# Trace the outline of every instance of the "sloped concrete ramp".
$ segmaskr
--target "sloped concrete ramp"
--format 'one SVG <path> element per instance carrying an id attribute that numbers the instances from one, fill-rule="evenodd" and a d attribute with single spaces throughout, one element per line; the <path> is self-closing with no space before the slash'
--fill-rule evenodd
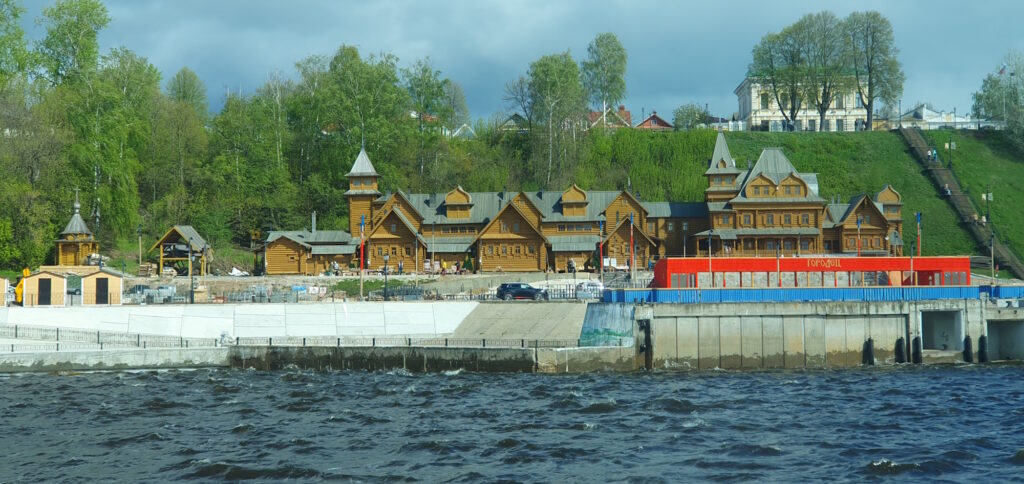
<path id="1" fill-rule="evenodd" d="M 579 340 L 587 310 L 587 304 L 582 302 L 514 302 L 484 302 L 479 304 L 462 322 L 451 335 L 452 338 L 554 340 Z"/>

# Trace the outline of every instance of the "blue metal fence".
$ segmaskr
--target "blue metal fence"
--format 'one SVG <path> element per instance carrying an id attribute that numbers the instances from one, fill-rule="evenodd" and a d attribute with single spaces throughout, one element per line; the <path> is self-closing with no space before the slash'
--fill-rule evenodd
<path id="1" fill-rule="evenodd" d="M 1017 299 L 1024 298 L 1024 286 L 991 286 L 991 297 L 1002 299 Z"/>
<path id="2" fill-rule="evenodd" d="M 904 301 L 970 299 L 977 299 L 990 294 L 994 297 L 1011 298 L 1024 297 L 1024 286 L 1001 286 L 997 287 L 981 286 L 918 286 L 914 287 L 857 287 L 835 288 L 734 288 L 712 289 L 627 289 L 605 290 L 603 302 L 632 303 L 661 303 L 694 304 L 752 302 L 784 302 L 833 301 L 897 302 Z"/>

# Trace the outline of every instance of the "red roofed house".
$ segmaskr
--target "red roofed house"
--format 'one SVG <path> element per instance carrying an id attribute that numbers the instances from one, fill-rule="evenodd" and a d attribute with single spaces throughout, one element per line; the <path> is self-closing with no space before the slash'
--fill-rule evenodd
<path id="1" fill-rule="evenodd" d="M 632 128 L 631 115 L 630 111 L 626 110 L 624 105 L 619 105 L 617 111 L 613 108 L 609 108 L 603 113 L 599 111 L 592 111 L 588 114 L 589 130 L 598 127 L 605 127 L 609 129 L 628 128 Z"/>
<path id="2" fill-rule="evenodd" d="M 652 111 L 652 114 L 636 126 L 637 129 L 641 129 L 655 131 L 669 131 L 673 129 L 673 125 L 657 115 L 656 111 Z"/>

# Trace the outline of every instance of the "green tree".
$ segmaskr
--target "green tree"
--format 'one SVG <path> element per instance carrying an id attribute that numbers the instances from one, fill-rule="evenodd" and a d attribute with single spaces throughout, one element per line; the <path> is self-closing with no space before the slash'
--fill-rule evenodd
<path id="1" fill-rule="evenodd" d="M 692 129 L 700 127 L 702 125 L 707 125 L 711 117 L 707 110 L 702 106 L 696 103 L 689 103 L 678 107 L 674 111 L 673 125 L 676 130 L 688 131 Z"/>
<path id="2" fill-rule="evenodd" d="M 618 39 L 613 33 L 601 33 L 588 46 L 588 58 L 582 63 L 583 81 L 589 99 L 596 105 L 600 104 L 602 113 L 602 123 L 606 125 L 605 114 L 609 105 L 616 106 L 626 93 L 625 75 L 627 64 L 627 53 Z"/>
<path id="3" fill-rule="evenodd" d="M 106 8 L 99 0 L 58 0 L 56 4 L 43 10 L 43 17 L 37 22 L 46 29 L 46 35 L 36 46 L 43 69 L 43 75 L 54 85 L 62 84 L 65 80 L 80 78 L 97 67 L 99 58 L 98 33 L 111 21 Z"/>
<path id="4" fill-rule="evenodd" d="M 444 118 L 445 125 L 454 130 L 462 125 L 470 122 L 470 114 L 464 92 L 460 84 L 449 79 L 445 83 L 443 101 L 445 107 L 442 111 Z"/>
<path id="5" fill-rule="evenodd" d="M 538 119 L 548 125 L 548 160 L 544 186 L 550 186 L 553 163 L 555 131 L 573 130 L 583 114 L 585 105 L 584 92 L 580 82 L 579 69 L 568 51 L 560 54 L 547 55 L 531 63 L 529 71 L 531 104 L 540 108 Z M 566 151 L 562 150 L 562 157 Z"/>
<path id="6" fill-rule="evenodd" d="M 408 188 L 407 183 L 415 172 L 397 161 L 415 157 L 409 141 L 415 136 L 415 128 L 409 115 L 411 103 L 408 93 L 400 84 L 397 67 L 397 58 L 389 53 L 362 59 L 355 47 L 342 46 L 330 61 L 330 73 L 332 84 L 332 123 L 337 127 L 340 140 L 346 146 L 344 159 L 354 161 L 361 145 L 365 142 L 366 149 L 370 153 L 386 187 Z"/>
<path id="7" fill-rule="evenodd" d="M 1010 139 L 1019 147 L 1024 148 L 1024 89 L 1019 78 L 1024 71 L 1024 56 L 1018 51 L 1011 51 L 1005 55 L 1001 64 L 994 73 L 989 74 L 983 79 L 981 89 L 973 94 L 973 115 L 982 119 L 998 119 L 1003 121 L 1010 134 Z"/>
<path id="8" fill-rule="evenodd" d="M 10 230 L 9 238 L 0 233 L 0 268 L 13 269 L 41 265 L 52 251 L 54 238 L 69 216 L 71 190 L 69 168 L 62 154 L 67 139 L 66 132 L 49 122 L 46 111 L 47 105 L 36 100 L 39 86 L 32 86 L 23 75 L 12 78 L 6 89 L 0 92 L 0 125 L 16 135 L 0 136 L 0 172 L 4 175 L 0 198 L 0 232 Z"/>
<path id="9" fill-rule="evenodd" d="M 516 80 L 506 83 L 503 99 L 513 110 L 519 110 L 527 121 L 529 130 L 532 131 L 534 116 L 534 107 L 530 89 L 530 79 L 526 76 L 519 76 Z"/>
<path id="10" fill-rule="evenodd" d="M 830 10 L 817 13 L 804 15 L 795 25 L 794 30 L 799 37 L 798 41 L 804 51 L 803 57 L 806 63 L 802 85 L 805 99 L 819 114 L 819 126 L 824 126 L 828 111 L 834 108 L 833 103 L 836 97 L 841 95 L 853 85 L 848 66 L 848 51 L 844 37 L 835 33 L 842 31 L 842 23 Z"/>
<path id="11" fill-rule="evenodd" d="M 118 48 L 103 57 L 103 63 L 92 89 L 76 87 L 85 105 L 78 105 L 79 115 L 71 121 L 76 124 L 77 138 L 71 147 L 84 157 L 76 159 L 79 168 L 92 169 L 94 198 L 99 201 L 96 210 L 103 214 L 103 219 L 113 235 L 126 235 L 133 231 L 137 223 L 139 204 L 137 177 L 142 168 L 141 157 L 148 148 L 152 113 L 161 94 L 159 89 L 160 75 L 158 70 L 144 58 L 124 48 Z"/>
<path id="12" fill-rule="evenodd" d="M 302 183 L 316 172 L 330 173 L 331 163 L 337 157 L 331 150 L 335 144 L 337 130 L 331 119 L 332 88 L 327 57 L 318 55 L 305 58 L 295 64 L 299 77 L 286 100 L 289 125 L 292 139 L 291 152 L 288 157 L 291 166 L 293 180 Z"/>
<path id="13" fill-rule="evenodd" d="M 286 143 L 289 139 L 283 134 L 278 137 L 279 123 L 275 98 L 277 89 L 271 81 L 250 98 L 229 96 L 222 111 L 211 120 L 210 151 L 213 159 L 199 171 L 202 178 L 197 181 L 197 185 L 208 185 L 214 188 L 206 192 L 209 207 L 193 215 L 199 228 L 212 232 L 221 232 L 221 224 L 230 227 L 230 233 L 224 233 L 221 237 L 232 237 L 237 240 L 247 239 L 250 229 L 285 229 L 296 226 L 302 220 L 295 215 L 298 205 L 298 192 L 289 175 L 288 165 L 279 160 L 278 145 Z"/>
<path id="14" fill-rule="evenodd" d="M 444 93 L 446 81 L 442 79 L 440 71 L 434 69 L 430 63 L 429 58 L 417 60 L 411 68 L 403 69 L 402 73 L 416 116 L 420 149 L 418 154 L 419 164 L 419 174 L 423 176 L 427 148 L 427 144 L 437 145 L 437 129 L 425 129 L 425 120 L 429 117 L 439 117 L 440 111 L 446 107 L 444 100 Z"/>
<path id="15" fill-rule="evenodd" d="M 880 100 L 887 105 L 895 105 L 902 94 L 905 77 L 897 58 L 899 51 L 895 45 L 893 29 L 887 18 L 875 11 L 850 13 L 844 22 L 844 30 L 847 36 L 850 62 L 855 79 L 857 92 L 867 109 L 866 129 L 872 128 L 876 100 Z"/>
<path id="16" fill-rule="evenodd" d="M 199 119 L 205 122 L 208 117 L 208 103 L 205 85 L 194 72 L 187 67 L 183 67 L 169 80 L 166 89 L 167 95 L 172 101 L 184 103 L 190 106 L 196 113 Z"/>
<path id="17" fill-rule="evenodd" d="M 4 91 L 16 76 L 24 76 L 27 72 L 30 62 L 30 56 L 24 36 L 24 32 L 19 23 L 21 16 L 25 10 L 13 0 L 0 0 L 0 92 Z"/>
<path id="18" fill-rule="evenodd" d="M 798 25 L 785 28 L 781 33 L 767 33 L 753 49 L 753 60 L 748 69 L 748 77 L 759 83 L 763 92 L 767 91 L 789 125 L 793 126 L 802 107 L 805 73 L 807 63 L 800 40 L 801 34 Z"/>

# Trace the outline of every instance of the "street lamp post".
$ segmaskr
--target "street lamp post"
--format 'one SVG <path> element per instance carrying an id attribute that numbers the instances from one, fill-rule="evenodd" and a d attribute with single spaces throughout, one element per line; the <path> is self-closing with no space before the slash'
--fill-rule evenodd
<path id="1" fill-rule="evenodd" d="M 709 228 L 708 233 L 708 240 L 707 238 L 708 246 L 708 253 L 709 271 L 709 275 L 711 283 L 711 287 L 715 287 L 715 281 L 712 269 L 712 240 L 713 228 Z"/>
<path id="2" fill-rule="evenodd" d="M 994 234 L 990 233 L 990 276 L 991 278 L 990 280 L 993 284 L 995 280 L 994 255 Z"/>
<path id="3" fill-rule="evenodd" d="M 921 256 L 921 236 L 922 238 L 921 224 L 922 212 L 915 212 L 916 224 L 916 229 L 917 233 L 916 242 L 916 256 L 919 257 Z"/>
<path id="4" fill-rule="evenodd" d="M 386 253 L 384 256 L 383 254 L 384 268 L 384 280 L 383 299 L 387 302 L 388 296 L 388 263 L 389 257 Z"/>
<path id="5" fill-rule="evenodd" d="M 142 257 L 142 226 L 140 223 L 137 227 L 138 243 L 139 265 L 139 275 L 141 275 Z"/>
<path id="6" fill-rule="evenodd" d="M 194 304 L 194 289 L 193 264 L 192 238 L 188 238 L 188 268 L 190 283 L 190 304 Z"/>
<path id="7" fill-rule="evenodd" d="M 600 280 L 603 286 L 604 283 L 603 254 L 604 224 L 603 221 L 599 221 L 599 238 L 598 242 L 599 260 L 599 270 Z"/>

